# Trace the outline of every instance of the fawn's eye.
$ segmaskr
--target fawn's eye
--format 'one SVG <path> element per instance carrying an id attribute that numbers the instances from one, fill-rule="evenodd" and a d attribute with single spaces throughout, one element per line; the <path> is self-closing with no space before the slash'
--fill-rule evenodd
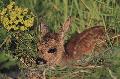
<path id="1" fill-rule="evenodd" d="M 48 53 L 54 53 L 58 50 L 56 48 L 49 48 Z"/>

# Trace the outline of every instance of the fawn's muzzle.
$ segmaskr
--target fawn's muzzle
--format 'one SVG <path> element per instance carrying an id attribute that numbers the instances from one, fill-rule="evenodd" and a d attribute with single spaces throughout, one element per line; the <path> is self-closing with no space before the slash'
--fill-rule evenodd
<path id="1" fill-rule="evenodd" d="M 39 58 L 39 56 L 36 60 L 36 64 L 40 65 L 45 64 L 48 62 L 42 58 Z"/>

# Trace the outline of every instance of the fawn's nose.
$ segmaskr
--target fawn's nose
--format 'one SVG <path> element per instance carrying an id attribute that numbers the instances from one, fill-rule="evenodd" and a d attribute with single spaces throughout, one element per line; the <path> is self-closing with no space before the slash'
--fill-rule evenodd
<path id="1" fill-rule="evenodd" d="M 39 65 L 46 64 L 48 62 L 42 58 L 39 58 L 39 56 L 36 60 L 36 64 Z"/>
<path id="2" fill-rule="evenodd" d="M 55 53 L 57 50 L 57 48 L 49 48 L 48 53 Z"/>

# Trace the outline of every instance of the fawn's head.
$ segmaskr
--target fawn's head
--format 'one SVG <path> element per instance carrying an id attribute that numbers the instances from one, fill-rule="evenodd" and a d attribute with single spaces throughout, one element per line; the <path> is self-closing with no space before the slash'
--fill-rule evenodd
<path id="1" fill-rule="evenodd" d="M 64 38 L 65 34 L 68 30 L 70 26 L 71 22 L 71 18 L 69 18 L 64 22 L 63 27 L 62 25 L 57 33 L 53 33 L 48 30 L 48 27 L 45 23 L 41 22 L 40 25 L 40 35 L 39 39 L 40 37 L 40 42 L 38 44 L 38 50 L 39 50 L 38 52 L 47 63 L 47 64 L 52 65 L 57 64 L 61 62 L 62 62 L 62 58 L 64 54 L 65 50 L 64 52 Z"/>

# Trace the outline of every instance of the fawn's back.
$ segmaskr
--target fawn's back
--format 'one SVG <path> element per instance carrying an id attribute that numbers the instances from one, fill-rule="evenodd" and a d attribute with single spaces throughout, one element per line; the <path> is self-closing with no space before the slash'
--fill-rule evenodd
<path id="1" fill-rule="evenodd" d="M 77 34 L 76 36 L 72 37 L 70 41 L 66 44 L 65 49 L 69 56 L 75 59 L 79 59 L 83 54 L 86 54 L 91 52 L 94 51 L 95 46 L 100 44 L 98 43 L 101 43 L 100 45 L 105 45 L 103 44 L 101 42 L 106 40 L 106 34 L 103 26 L 94 26 L 96 27 L 92 27 L 88 29 L 87 29 L 81 33 Z"/>

